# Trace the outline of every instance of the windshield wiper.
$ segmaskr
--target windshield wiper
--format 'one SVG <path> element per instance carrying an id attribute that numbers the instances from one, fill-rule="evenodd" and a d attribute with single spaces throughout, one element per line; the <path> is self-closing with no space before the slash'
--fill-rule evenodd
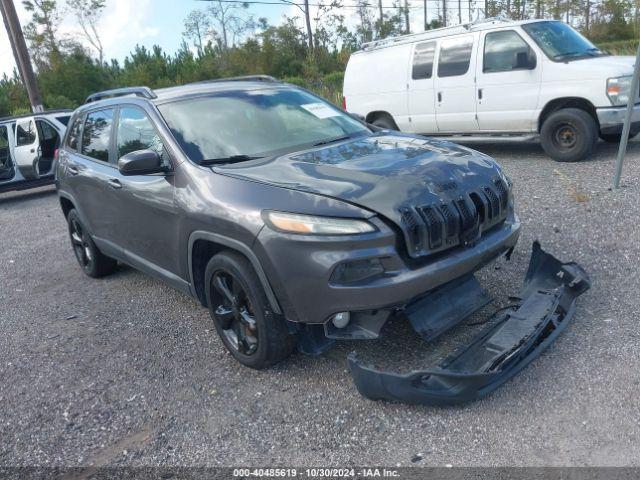
<path id="1" fill-rule="evenodd" d="M 314 143 L 313 146 L 320 146 L 338 142 L 341 141 L 347 140 L 351 138 L 351 135 L 345 135 L 347 136 L 343 136 L 325 140 Z"/>
<path id="2" fill-rule="evenodd" d="M 594 57 L 592 56 L 597 56 L 600 51 L 598 48 L 591 48 L 584 51 L 577 51 L 562 53 L 553 56 L 554 59 L 559 59 L 565 57 L 570 57 L 589 56 Z"/>
<path id="3" fill-rule="evenodd" d="M 241 154 L 237 155 L 231 155 L 231 156 L 212 159 L 203 160 L 198 163 L 201 165 L 207 165 L 220 164 L 241 162 L 263 158 L 265 157 L 260 156 L 252 156 Z"/>

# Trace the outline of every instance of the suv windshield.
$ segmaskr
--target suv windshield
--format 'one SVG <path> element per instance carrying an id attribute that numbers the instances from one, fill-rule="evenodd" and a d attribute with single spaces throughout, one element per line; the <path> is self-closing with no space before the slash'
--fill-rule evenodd
<path id="1" fill-rule="evenodd" d="M 192 161 L 199 163 L 223 163 L 231 161 L 241 161 L 286 151 L 292 151 L 299 147 L 329 143 L 369 132 L 364 125 L 337 108 L 304 91 L 291 89 L 271 89 L 221 92 L 204 97 L 186 99 L 160 105 L 159 109 L 183 150 Z"/>
<path id="2" fill-rule="evenodd" d="M 533 39 L 549 58 L 558 61 L 563 61 L 588 57 L 607 55 L 599 49 L 579 33 L 568 25 L 558 21 L 543 21 L 521 25 L 522 27 Z"/>

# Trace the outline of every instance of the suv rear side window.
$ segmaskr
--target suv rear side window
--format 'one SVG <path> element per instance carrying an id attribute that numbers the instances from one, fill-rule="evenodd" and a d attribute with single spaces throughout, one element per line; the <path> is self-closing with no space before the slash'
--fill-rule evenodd
<path id="1" fill-rule="evenodd" d="M 432 77 L 433 65 L 436 43 L 437 42 L 424 42 L 416 45 L 414 52 L 412 74 L 412 80 L 424 79 L 428 79 Z"/>
<path id="2" fill-rule="evenodd" d="M 440 50 L 438 64 L 438 77 L 446 77 L 465 75 L 469 69 L 473 45 L 474 37 L 471 36 L 442 40 Z"/>
<path id="3" fill-rule="evenodd" d="M 117 132 L 117 157 L 119 158 L 127 154 L 135 151 L 147 149 L 155 151 L 161 156 L 163 153 L 163 145 L 153 125 L 145 112 L 138 108 L 130 107 L 122 107 L 120 110 Z"/>
<path id="4" fill-rule="evenodd" d="M 488 73 L 509 71 L 523 68 L 518 65 L 518 54 L 526 54 L 527 59 L 531 58 L 533 53 L 527 43 L 513 30 L 493 32 L 487 34 L 485 38 L 483 61 L 483 72 Z"/>
<path id="5" fill-rule="evenodd" d="M 16 131 L 16 145 L 21 146 L 30 145 L 34 143 L 36 139 L 35 126 L 33 120 L 28 122 L 17 124 Z"/>
<path id="6" fill-rule="evenodd" d="M 66 146 L 73 151 L 77 151 L 78 145 L 78 139 L 80 132 L 80 127 L 82 123 L 84 117 L 79 115 L 74 121 L 69 131 L 69 136 L 68 134 Z"/>
<path id="7" fill-rule="evenodd" d="M 111 139 L 111 134 L 114 110 L 111 109 L 88 113 L 83 130 L 81 153 L 92 158 L 105 162 L 109 162 L 109 151 Z"/>

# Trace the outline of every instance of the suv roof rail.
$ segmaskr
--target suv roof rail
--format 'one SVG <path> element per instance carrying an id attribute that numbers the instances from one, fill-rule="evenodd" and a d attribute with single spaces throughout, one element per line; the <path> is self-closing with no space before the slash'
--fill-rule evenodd
<path id="1" fill-rule="evenodd" d="M 361 49 L 364 51 L 387 47 L 400 44 L 409 43 L 423 39 L 439 38 L 446 33 L 452 34 L 463 33 L 473 30 L 477 27 L 489 24 L 507 23 L 512 20 L 502 16 L 479 19 L 468 23 L 453 25 L 400 36 L 371 41 L 363 44 Z"/>
<path id="2" fill-rule="evenodd" d="M 270 75 L 259 74 L 257 75 L 250 75 L 221 78 L 200 81 L 191 83 L 192 84 L 214 83 L 232 81 L 256 81 L 267 82 L 280 83 L 280 80 Z"/>
<path id="3" fill-rule="evenodd" d="M 51 110 L 46 110 L 42 112 L 32 113 L 27 113 L 18 115 L 10 116 L 0 117 L 0 122 L 6 122 L 29 117 L 38 116 L 59 114 L 66 113 L 71 113 L 74 111 L 71 109 L 53 109 Z"/>
<path id="4" fill-rule="evenodd" d="M 89 103 L 109 98 L 131 95 L 137 96 L 149 99 L 153 99 L 157 98 L 156 94 L 148 87 L 142 86 L 136 87 L 128 87 L 115 89 L 94 93 L 88 96 L 85 103 Z"/>

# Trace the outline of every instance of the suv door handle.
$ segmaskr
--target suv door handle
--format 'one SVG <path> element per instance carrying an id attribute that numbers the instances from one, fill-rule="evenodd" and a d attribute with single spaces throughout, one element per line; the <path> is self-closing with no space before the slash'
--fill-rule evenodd
<path id="1" fill-rule="evenodd" d="M 442 102 L 442 92 L 438 92 L 437 96 L 438 102 Z"/>
<path id="2" fill-rule="evenodd" d="M 73 165 L 68 165 L 67 170 L 69 174 L 73 175 L 77 175 L 79 174 L 79 170 L 77 166 Z"/>
<path id="3" fill-rule="evenodd" d="M 109 186 L 115 189 L 119 189 L 123 187 L 122 186 L 121 182 L 117 179 L 109 179 L 108 182 Z"/>
<path id="4" fill-rule="evenodd" d="M 483 97 L 483 89 L 481 88 L 479 89 L 478 90 L 478 98 L 480 101 Z"/>

